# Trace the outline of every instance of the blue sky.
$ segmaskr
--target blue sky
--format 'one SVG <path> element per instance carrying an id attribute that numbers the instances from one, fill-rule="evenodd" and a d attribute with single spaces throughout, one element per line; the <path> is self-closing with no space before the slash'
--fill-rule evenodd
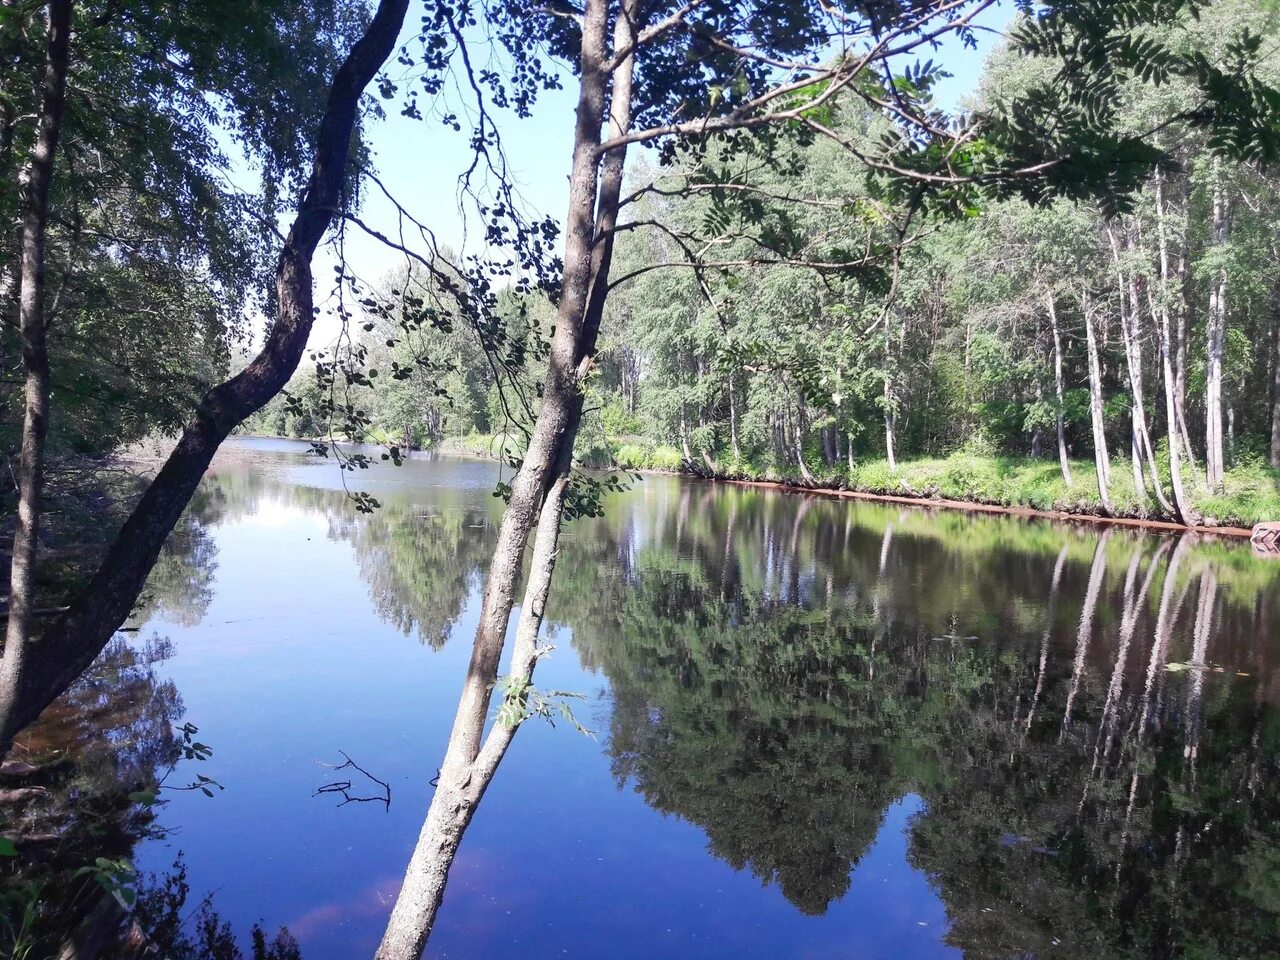
<path id="1" fill-rule="evenodd" d="M 433 229 L 443 246 L 471 251 L 477 247 L 474 221 L 468 238 L 457 195 L 457 177 L 471 161 L 467 123 L 463 117 L 461 134 L 447 128 L 431 115 L 416 121 L 399 115 L 399 100 L 387 101 L 388 117 L 370 128 L 368 137 L 379 176 L 403 207 Z M 572 144 L 576 87 L 566 73 L 565 90 L 543 94 L 532 117 L 522 120 L 509 113 L 496 114 L 510 168 L 530 211 L 562 221 L 567 201 L 567 176 Z M 952 75 L 938 89 L 938 99 L 944 107 L 951 107 L 976 88 L 984 61 L 1013 15 L 1013 4 L 1006 0 L 977 20 L 979 49 L 967 49 L 954 37 L 949 37 L 928 55 Z M 348 226 L 347 257 L 355 272 L 373 282 L 404 263 L 402 256 Z M 361 215 L 369 225 L 394 238 L 398 231 L 395 208 L 372 190 Z M 326 346 L 338 332 L 333 320 L 322 314 L 312 335 L 312 346 Z M 443 94 L 444 112 L 460 109 L 466 99 L 448 88 Z M 403 40 L 409 40 L 419 23 L 420 11 L 411 10 Z M 332 260 L 317 264 L 316 276 L 327 283 Z M 327 291 L 319 289 L 318 300 Z"/>

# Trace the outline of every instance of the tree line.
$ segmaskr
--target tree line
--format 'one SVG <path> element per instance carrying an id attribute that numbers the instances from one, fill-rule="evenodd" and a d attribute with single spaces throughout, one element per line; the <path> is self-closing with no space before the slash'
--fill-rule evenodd
<path id="1" fill-rule="evenodd" d="M 882 108 L 846 91 L 824 106 L 822 137 L 784 129 L 766 151 L 733 141 L 653 162 L 632 161 L 621 207 L 617 259 L 588 391 L 592 401 L 574 453 L 586 465 L 673 468 L 722 475 L 853 486 L 1197 522 L 1254 523 L 1280 508 L 1269 469 L 1280 469 L 1280 275 L 1276 268 L 1277 180 L 1248 150 L 1225 156 L 1223 135 L 1194 123 L 1202 94 L 1196 76 L 1159 75 L 1159 65 L 1124 75 L 1102 107 L 1113 130 L 1158 149 L 1124 196 L 1054 198 L 1038 190 L 929 198 L 895 192 L 897 174 L 868 155 L 893 128 Z M 429 326 L 414 345 L 394 337 L 407 311 L 381 311 L 354 336 L 365 367 L 412 370 L 413 375 L 384 382 L 363 401 L 374 438 L 420 449 L 449 442 L 480 451 L 507 449 L 491 437 L 508 434 L 521 446 L 533 424 L 533 413 L 503 403 L 514 388 L 490 362 L 483 337 L 449 304 L 457 323 Z M 1167 23 L 1150 36 L 1225 70 L 1276 28 L 1276 12 L 1265 3 L 1221 1 L 1201 8 L 1193 38 Z M 962 116 L 1013 114 L 1063 62 L 1050 56 L 1027 59 L 1015 42 L 996 51 Z M 332 432 L 328 381 L 305 372 L 248 423 L 250 431 L 315 438 Z M 508 334 L 524 345 L 549 337 L 556 309 L 547 294 L 505 291 L 496 301 Z M 431 269 L 411 263 L 383 285 L 384 298 L 405 285 L 431 286 Z M 547 374 L 546 356 L 527 349 L 521 376 L 535 382 Z M 1020 479 L 1002 483 L 990 473 L 993 459 L 1019 460 Z M 957 457 L 967 463 L 933 472 L 913 461 Z M 1255 73 L 1273 83 L 1280 67 L 1268 50 Z M 940 77 L 924 71 L 907 81 L 925 95 Z M 1061 479 L 1033 465 L 1056 458 Z M 445 270 L 459 272 L 461 260 L 445 251 Z"/>
<path id="2" fill-rule="evenodd" d="M 388 382 L 450 393 L 439 381 L 467 359 L 441 357 L 437 335 L 468 329 L 480 344 L 505 425 L 518 435 L 473 649 L 452 734 L 426 820 L 378 956 L 417 958 L 429 937 L 457 846 L 528 709 L 563 520 L 599 512 L 600 481 L 574 469 L 575 444 L 593 426 L 607 317 L 645 277 L 691 286 L 714 310 L 695 309 L 696 297 L 663 296 L 672 331 L 697 329 L 683 309 L 733 332 L 728 291 L 788 302 L 832 315 L 827 337 L 806 339 L 758 314 L 715 358 L 708 349 L 684 375 L 714 387 L 722 356 L 741 370 L 697 411 L 681 396 L 667 402 L 694 447 L 710 452 L 712 401 L 726 406 L 732 446 L 739 408 L 748 445 L 753 423 L 805 471 L 815 437 L 850 448 L 848 423 L 815 433 L 816 397 L 833 411 L 878 387 L 891 456 L 904 406 L 927 272 L 913 266 L 949 224 L 995 202 L 1098 201 L 1108 221 L 1137 215 L 1137 197 L 1156 171 L 1172 171 L 1186 137 L 1204 137 L 1214 171 L 1280 158 L 1280 105 L 1250 5 L 1183 0 L 1021 2 L 1010 45 L 1041 72 L 973 111 L 942 112 L 931 97 L 943 68 L 926 58 L 942 37 L 973 45 L 975 20 L 994 0 L 740 2 L 607 0 L 538 8 L 503 0 L 432 3 L 404 42 L 407 2 L 180 4 L 158 0 L 6 0 L 3 21 L 5 210 L 15 227 L 4 242 L 5 444 L 12 470 L 10 571 L 0 691 L 0 751 L 89 666 L 126 619 L 220 443 L 282 390 L 307 358 L 329 437 L 366 438 L 376 425 L 370 400 Z M 62 608 L 42 608 L 53 459 L 78 432 L 92 448 L 153 426 L 168 427 L 179 440 Z M 367 87 L 437 136 L 463 126 L 448 97 L 464 90 L 474 160 L 459 183 L 484 228 L 485 251 L 448 256 L 421 217 L 397 204 L 397 223 L 371 225 L 360 216 L 362 190 L 382 189 L 358 130 L 384 110 Z M 564 223 L 524 211 L 508 173 L 497 112 L 528 116 L 540 93 L 569 81 L 578 96 Z M 1212 275 L 1208 326 L 1223 348 L 1211 354 L 1205 409 L 1210 487 L 1220 471 L 1227 319 L 1239 299 L 1226 265 Z M 1106 474 L 1104 380 L 1119 377 L 1090 305 L 1103 291 L 1081 287 L 1099 475 Z M 342 256 L 344 236 L 359 229 L 403 261 L 403 279 L 380 285 L 358 278 Z M 1119 286 L 1137 349 L 1145 292 L 1123 231 L 1116 236 Z M 678 179 L 676 187 L 626 182 L 627 158 L 645 144 Z M 1185 99 L 1153 100 L 1150 122 L 1132 124 L 1118 106 L 1130 86 L 1188 90 Z M 260 347 L 246 366 L 230 365 L 227 343 L 254 308 L 266 323 Z M 1220 8 L 1245 10 L 1213 50 L 1202 47 L 1200 22 Z M 227 142 L 246 154 L 261 182 L 253 192 L 230 187 Z M 322 309 L 342 323 L 337 345 L 308 352 L 308 338 Z M 338 253 L 333 284 L 318 291 L 311 263 L 323 241 Z M 477 66 L 469 54 L 478 34 L 502 51 L 498 67 Z M 319 442 L 348 471 L 371 466 L 370 455 Z M 1226 188 L 1217 197 L 1211 248 L 1227 246 Z M 737 408 L 748 373 L 776 399 Z M 1155 457 L 1148 427 L 1135 412 L 1132 443 L 1145 459 Z M 623 240 L 644 233 L 662 252 L 642 263 Z M 796 196 L 770 183 L 808 170 L 810 188 Z M 810 163 L 818 144 L 841 160 L 829 177 Z M 1178 322 L 1162 288 L 1152 295 L 1161 324 Z M 508 677 L 498 677 L 513 612 L 517 618 Z M 285 414 L 300 417 L 305 400 L 289 394 Z M 487 723 L 496 695 L 506 722 Z M 390 441 L 383 457 L 397 461 L 404 447 Z M 754 165 L 746 180 L 734 166 L 744 156 Z M 355 491 L 360 510 L 380 504 Z M 142 383 L 168 400 L 152 405 Z"/>

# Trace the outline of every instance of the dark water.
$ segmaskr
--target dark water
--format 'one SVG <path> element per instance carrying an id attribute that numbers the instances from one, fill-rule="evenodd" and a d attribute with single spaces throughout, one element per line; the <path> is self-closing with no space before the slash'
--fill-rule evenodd
<path id="1" fill-rule="evenodd" d="M 1280 564 L 1255 560 L 1243 546 L 829 500 L 653 477 L 608 501 L 604 519 L 573 521 L 564 538 L 549 617 L 557 650 L 538 667 L 537 686 L 582 694 L 572 709 L 596 738 L 531 720 L 520 732 L 462 845 L 428 957 L 782 958 L 1259 957 L 1280 955 L 1280 745 Z M 309 960 L 368 957 L 376 945 L 425 810 L 459 690 L 500 505 L 492 496 L 496 464 L 425 459 L 345 477 L 384 502 L 372 517 L 354 512 L 336 468 L 285 442 L 238 441 L 221 461 L 152 581 L 150 611 L 133 645 L 172 641 L 139 724 L 195 723 L 213 758 L 179 763 L 171 785 L 204 773 L 226 789 L 165 793 L 157 823 L 168 835 L 141 843 L 134 857 L 143 870 L 165 872 L 181 851 L 194 901 L 206 893 L 235 929 L 289 927 Z M 314 792 L 336 779 L 343 751 L 392 788 L 391 808 Z M 356 774 L 351 792 L 372 795 L 380 788 Z"/>

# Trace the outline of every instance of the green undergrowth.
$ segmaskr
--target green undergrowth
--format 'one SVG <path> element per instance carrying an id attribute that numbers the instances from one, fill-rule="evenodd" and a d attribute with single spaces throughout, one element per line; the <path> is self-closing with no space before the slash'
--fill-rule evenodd
<path id="1" fill-rule="evenodd" d="M 776 482 L 803 488 L 823 488 L 929 499 L 947 499 L 1001 506 L 1090 515 L 1103 515 L 1093 461 L 1071 461 L 1072 483 L 1068 486 L 1056 460 L 1007 457 L 960 451 L 949 456 L 900 460 L 895 471 L 885 459 L 860 460 L 852 467 L 810 466 L 807 480 L 795 466 L 734 458 L 722 451 L 709 459 L 686 464 L 679 448 L 628 437 L 620 442 L 580 444 L 579 459 L 587 467 L 693 473 L 724 479 Z M 1199 471 L 1186 468 L 1185 489 L 1195 509 L 1206 524 L 1247 527 L 1267 520 L 1280 520 L 1280 472 L 1257 462 L 1246 462 L 1227 471 L 1225 492 L 1210 494 Z M 1136 493 L 1131 463 L 1124 458 L 1112 460 L 1110 494 L 1115 516 L 1143 519 L 1169 519 L 1159 503 L 1149 495 L 1145 501 Z M 515 436 L 473 434 L 447 440 L 440 447 L 447 453 L 489 457 L 519 452 Z M 1167 477 L 1167 462 L 1160 464 L 1162 475 Z M 1166 482 L 1165 497 L 1172 497 Z"/>
<path id="2" fill-rule="evenodd" d="M 1001 506 L 1092 515 L 1104 514 L 1092 461 L 1072 461 L 1072 484 L 1067 483 L 1056 460 L 989 456 L 961 452 L 950 456 L 900 460 L 895 471 L 885 459 L 863 460 L 851 468 L 809 468 L 811 479 L 804 478 L 794 466 L 781 467 L 713 456 L 716 469 L 712 472 L 703 461 L 694 464 L 697 473 L 711 473 L 720 478 L 779 482 L 800 487 L 841 489 L 883 495 L 955 500 Z M 1200 477 L 1189 472 L 1184 484 L 1189 499 L 1207 524 L 1249 526 L 1262 521 L 1280 519 L 1280 472 L 1249 462 L 1228 471 L 1225 492 L 1211 496 Z M 1159 503 L 1149 493 L 1145 500 L 1137 494 L 1130 462 L 1117 457 L 1112 463 L 1110 493 L 1114 515 L 1145 519 L 1169 518 Z M 682 459 L 675 448 L 628 443 L 617 446 L 616 465 L 626 469 L 681 469 Z M 1173 496 L 1165 483 L 1166 498 Z"/>

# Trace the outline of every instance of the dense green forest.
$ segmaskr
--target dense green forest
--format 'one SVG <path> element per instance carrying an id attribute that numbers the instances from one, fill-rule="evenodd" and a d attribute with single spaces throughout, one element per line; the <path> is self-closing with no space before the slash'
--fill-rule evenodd
<path id="1" fill-rule="evenodd" d="M 578 458 L 588 465 L 680 469 L 698 473 L 1146 516 L 1193 517 L 1248 524 L 1280 513 L 1280 246 L 1280 182 L 1271 170 L 1221 157 L 1207 135 L 1178 122 L 1151 134 L 1171 155 L 1121 208 L 1091 200 L 983 199 L 954 216 L 910 209 L 881 172 L 857 160 L 841 140 L 871 144 L 886 131 L 884 118 L 850 95 L 830 110 L 837 138 L 791 141 L 768 157 L 736 145 L 661 165 L 641 156 L 628 171 L 627 231 L 621 236 Z M 520 444 L 530 421 L 503 402 L 504 383 L 472 328 L 463 323 L 387 348 L 398 314 L 354 335 L 372 368 L 385 370 L 429 353 L 433 367 L 381 385 L 366 399 L 375 440 L 493 453 Z M 314 438 L 329 434 L 333 409 L 323 379 L 304 369 L 280 397 L 247 424 L 253 432 Z M 1273 37 L 1278 13 L 1268 4 L 1222 0 L 1201 13 L 1193 51 L 1226 64 L 1230 39 L 1243 29 Z M 1050 60 L 1022 58 L 1005 47 L 990 58 L 968 109 L 983 114 L 1015 100 L 1056 68 Z M 1129 134 L 1145 134 L 1173 105 L 1191 108 L 1197 94 L 1188 81 L 1147 84 L 1135 78 L 1121 86 L 1115 122 Z M 554 309 L 542 300 L 507 293 L 505 310 L 549 329 Z M 879 244 L 887 251 L 879 260 L 851 270 L 850 251 Z M 1280 57 L 1270 50 L 1263 72 L 1280 77 Z M 386 288 L 405 285 L 403 270 Z"/>

